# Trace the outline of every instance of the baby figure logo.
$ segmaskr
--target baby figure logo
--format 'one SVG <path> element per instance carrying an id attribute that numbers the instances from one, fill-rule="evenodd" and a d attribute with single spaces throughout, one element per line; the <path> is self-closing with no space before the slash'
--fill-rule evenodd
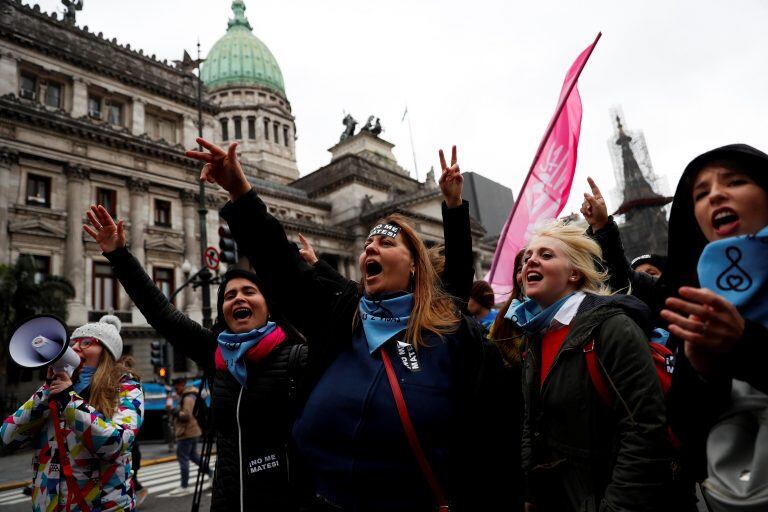
<path id="1" fill-rule="evenodd" d="M 725 291 L 731 291 L 742 292 L 746 291 L 751 287 L 753 282 L 751 278 L 744 269 L 739 266 L 742 256 L 742 251 L 736 246 L 731 246 L 725 249 L 725 258 L 731 263 L 717 278 L 716 284 L 719 289 Z"/>

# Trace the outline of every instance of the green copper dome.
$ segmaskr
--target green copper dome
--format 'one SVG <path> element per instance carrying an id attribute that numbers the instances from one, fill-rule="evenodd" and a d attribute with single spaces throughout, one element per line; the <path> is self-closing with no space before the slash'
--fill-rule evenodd
<path id="1" fill-rule="evenodd" d="M 242 0 L 235 0 L 231 3 L 235 18 L 229 20 L 227 33 L 214 44 L 202 66 L 201 77 L 209 90 L 231 86 L 263 86 L 285 95 L 283 77 L 277 62 L 267 46 L 252 33 L 252 28 L 245 15 L 246 6 Z"/>

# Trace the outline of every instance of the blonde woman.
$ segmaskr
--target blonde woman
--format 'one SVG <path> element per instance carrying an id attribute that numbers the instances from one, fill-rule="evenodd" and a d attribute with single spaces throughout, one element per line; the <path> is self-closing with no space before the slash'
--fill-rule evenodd
<path id="1" fill-rule="evenodd" d="M 460 315 L 452 298 L 443 291 L 422 239 L 402 216 L 390 215 L 376 221 L 365 239 L 359 258 L 360 282 L 324 278 L 302 259 L 296 245 L 288 242 L 283 229 L 248 183 L 237 160 L 233 143 L 227 152 L 199 138 L 207 153 L 186 153 L 207 162 L 200 178 L 221 184 L 230 194 L 231 201 L 221 211 L 240 247 L 264 281 L 264 293 L 275 300 L 277 307 L 303 325 L 310 345 L 310 360 L 317 380 L 293 429 L 294 442 L 308 472 L 308 510 L 431 511 L 446 503 L 456 510 L 510 509 L 507 505 L 514 494 L 514 483 L 504 470 L 507 422 L 503 390 L 498 384 L 504 371 L 497 350 L 483 342 L 480 331 Z M 423 452 L 419 457 L 400 417 L 390 375 L 402 393 L 415 435 Z"/>
<path id="2" fill-rule="evenodd" d="M 649 311 L 639 300 L 623 295 L 611 296 L 605 284 L 606 274 L 598 268 L 601 255 L 598 245 L 577 227 L 555 223 L 540 228 L 524 250 L 522 278 L 525 295 L 530 299 L 513 309 L 512 317 L 525 334 L 523 377 L 525 409 L 523 433 L 523 467 L 528 485 L 526 510 L 551 511 L 664 511 L 662 498 L 671 479 L 671 448 L 667 437 L 663 396 L 648 346 Z M 612 407 L 604 404 L 595 389 L 587 367 L 589 351 L 596 351 L 598 365 L 615 396 Z"/>
<path id="3" fill-rule="evenodd" d="M 74 331 L 69 344 L 81 358 L 82 363 L 71 379 L 65 372 L 54 373 L 49 370 L 47 382 L 24 404 L 6 419 L 0 430 L 3 447 L 15 449 L 31 444 L 35 447 L 32 501 L 34 512 L 47 512 L 65 504 L 67 510 L 81 512 L 85 510 L 126 511 L 134 509 L 134 491 L 131 482 L 131 448 L 142 422 L 144 397 L 138 378 L 131 370 L 119 362 L 123 346 L 120 334 L 120 320 L 109 314 L 97 322 L 84 325 Z M 66 466 L 71 467 L 72 477 L 65 477 Z M 55 415 L 59 421 L 59 431 L 54 427 Z M 64 446 L 56 440 L 59 435 Z"/>

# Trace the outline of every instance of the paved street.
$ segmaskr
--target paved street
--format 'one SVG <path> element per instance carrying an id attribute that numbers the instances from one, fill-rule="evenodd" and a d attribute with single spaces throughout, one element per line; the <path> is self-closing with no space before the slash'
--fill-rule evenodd
<path id="1" fill-rule="evenodd" d="M 145 488 L 149 490 L 149 495 L 140 510 L 154 510 L 166 512 L 181 512 L 189 510 L 192 502 L 192 495 L 180 497 L 173 497 L 167 496 L 171 491 L 179 486 L 180 480 L 179 466 L 175 460 L 140 469 L 139 478 Z M 4 511 L 28 511 L 30 507 L 30 498 L 22 494 L 21 488 L 0 493 L 0 508 Z M 201 505 L 201 510 L 208 510 L 210 506 L 210 480 L 208 480 Z M 197 475 L 197 467 L 193 463 L 190 472 L 190 486 L 194 482 Z M 212 466 L 216 458 L 212 457 Z"/>

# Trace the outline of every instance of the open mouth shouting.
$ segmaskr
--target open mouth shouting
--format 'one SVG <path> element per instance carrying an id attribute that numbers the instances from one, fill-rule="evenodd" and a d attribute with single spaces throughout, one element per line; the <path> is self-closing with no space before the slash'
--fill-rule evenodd
<path id="1" fill-rule="evenodd" d="M 381 263 L 373 259 L 368 259 L 365 263 L 365 276 L 367 281 L 373 279 L 377 277 L 382 273 L 383 269 Z"/>
<path id="2" fill-rule="evenodd" d="M 530 271 L 525 274 L 526 285 L 531 285 L 531 284 L 540 282 L 543 278 L 543 276 L 541 273 L 534 271 Z"/>
<path id="3" fill-rule="evenodd" d="M 719 236 L 724 237 L 730 236 L 738 231 L 740 224 L 740 219 L 737 213 L 732 209 L 728 207 L 722 207 L 715 210 L 712 215 L 711 222 L 716 234 Z"/>
<path id="4" fill-rule="evenodd" d="M 252 317 L 253 313 L 251 309 L 246 307 L 237 307 L 233 310 L 232 317 L 237 321 L 247 321 Z"/>

